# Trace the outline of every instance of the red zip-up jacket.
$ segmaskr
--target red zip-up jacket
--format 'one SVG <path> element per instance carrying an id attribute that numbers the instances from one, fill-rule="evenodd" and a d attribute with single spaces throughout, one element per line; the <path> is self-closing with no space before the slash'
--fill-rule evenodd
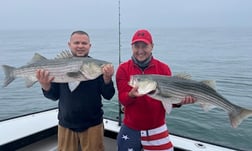
<path id="1" fill-rule="evenodd" d="M 124 107 L 124 121 L 123 119 L 124 124 L 130 128 L 137 130 L 146 130 L 155 128 L 165 124 L 165 110 L 161 102 L 153 99 L 145 95 L 140 97 L 132 98 L 127 95 L 132 88 L 132 87 L 128 85 L 129 80 L 131 75 L 140 74 L 155 74 L 166 75 L 171 76 L 171 71 L 168 65 L 152 57 L 152 59 L 148 67 L 143 70 L 136 65 L 131 59 L 121 64 L 118 68 L 116 75 L 116 80 L 118 92 L 118 97 L 120 102 Z"/>

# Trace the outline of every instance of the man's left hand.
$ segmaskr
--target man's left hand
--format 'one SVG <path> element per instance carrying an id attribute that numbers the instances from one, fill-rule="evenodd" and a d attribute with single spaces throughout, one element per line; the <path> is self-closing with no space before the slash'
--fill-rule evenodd
<path id="1" fill-rule="evenodd" d="M 191 96 L 187 96 L 183 99 L 182 100 L 180 104 L 182 105 L 185 104 L 192 104 L 196 102 L 197 100 L 197 99 Z"/>
<path id="2" fill-rule="evenodd" d="M 112 64 L 108 64 L 104 65 L 104 67 L 102 69 L 104 81 L 106 84 L 110 82 L 112 79 L 112 77 L 114 73 L 114 68 Z"/>

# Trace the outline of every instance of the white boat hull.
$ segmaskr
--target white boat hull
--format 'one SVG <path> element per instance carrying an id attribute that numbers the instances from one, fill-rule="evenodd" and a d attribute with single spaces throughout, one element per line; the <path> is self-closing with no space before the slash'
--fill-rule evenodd
<path id="1" fill-rule="evenodd" d="M 14 150 L 19 149 L 19 151 L 23 151 L 28 150 L 32 147 L 34 151 L 35 150 L 43 150 L 53 151 L 57 149 L 57 135 L 56 137 L 57 130 L 57 126 L 58 122 L 57 117 L 58 109 L 53 109 L 41 112 L 27 115 L 10 119 L 5 120 L 0 122 L 0 151 L 9 150 Z M 177 150 L 184 151 L 188 150 L 195 151 L 233 151 L 238 150 L 218 145 L 204 142 L 193 139 L 171 134 L 170 136 L 173 143 L 175 147 L 175 151 Z M 105 144 L 106 150 L 111 151 L 116 150 L 116 136 L 119 131 L 120 127 L 117 121 L 112 120 L 108 119 L 104 119 L 105 133 Z M 41 140 L 39 134 L 46 137 Z M 29 141 L 28 137 L 34 137 Z M 36 140 L 36 138 L 38 142 L 31 141 L 31 140 Z"/>

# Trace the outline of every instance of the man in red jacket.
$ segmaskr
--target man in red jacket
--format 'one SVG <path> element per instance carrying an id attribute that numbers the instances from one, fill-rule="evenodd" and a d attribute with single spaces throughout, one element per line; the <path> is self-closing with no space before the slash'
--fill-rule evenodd
<path id="1" fill-rule="evenodd" d="M 153 99 L 145 95 L 140 95 L 137 90 L 137 87 L 130 87 L 128 84 L 131 75 L 140 74 L 157 74 L 171 76 L 171 71 L 168 65 L 156 59 L 152 55 L 153 46 L 152 36 L 148 30 L 141 29 L 137 31 L 133 36 L 132 41 L 132 52 L 133 54 L 131 59 L 121 64 L 118 69 L 116 75 L 116 79 L 119 99 L 120 103 L 124 106 L 124 120 L 117 138 L 118 147 L 118 151 L 126 151 L 130 150 L 139 151 L 143 148 L 145 150 L 161 150 L 172 151 L 173 147 L 172 143 L 169 138 L 169 133 L 165 121 L 165 110 L 161 102 Z M 178 107 L 184 104 L 194 103 L 196 100 L 190 96 L 189 96 L 184 99 L 178 104 L 173 105 L 174 107 Z"/>

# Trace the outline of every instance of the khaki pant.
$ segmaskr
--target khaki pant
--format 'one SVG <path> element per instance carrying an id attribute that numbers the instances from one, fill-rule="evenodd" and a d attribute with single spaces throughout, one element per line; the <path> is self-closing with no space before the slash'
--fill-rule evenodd
<path id="1" fill-rule="evenodd" d="M 70 129 L 62 127 L 63 126 L 58 125 L 58 151 L 78 151 L 80 146 L 82 151 L 104 151 L 103 139 L 104 137 L 104 130 L 103 123 L 100 124 L 92 127 L 82 132 L 75 132 Z"/>

